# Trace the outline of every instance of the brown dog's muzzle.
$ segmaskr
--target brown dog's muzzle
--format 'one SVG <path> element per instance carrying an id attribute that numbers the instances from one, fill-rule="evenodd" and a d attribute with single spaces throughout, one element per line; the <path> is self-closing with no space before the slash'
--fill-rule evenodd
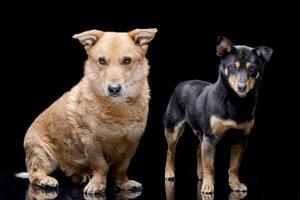
<path id="1" fill-rule="evenodd" d="M 122 87 L 120 86 L 122 85 L 114 83 L 109 85 L 108 84 L 108 88 L 109 96 L 116 97 L 116 96 L 120 96 Z"/>

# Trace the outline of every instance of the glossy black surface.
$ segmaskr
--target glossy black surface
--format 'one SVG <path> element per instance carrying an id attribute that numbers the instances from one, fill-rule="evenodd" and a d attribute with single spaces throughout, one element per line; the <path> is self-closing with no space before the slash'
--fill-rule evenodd
<path id="1" fill-rule="evenodd" d="M 157 172 L 157 173 L 137 175 L 135 178 L 143 184 L 143 191 L 134 193 L 130 192 L 120 192 L 115 189 L 111 180 L 108 184 L 105 195 L 83 195 L 83 189 L 84 185 L 76 185 L 71 183 L 66 180 L 60 180 L 61 186 L 57 189 L 42 189 L 36 186 L 29 185 L 28 181 L 19 179 L 12 176 L 12 174 L 1 174 L 0 195 L 0 200 L 7 200 L 11 199 L 18 200 L 33 200 L 52 199 L 63 200 L 78 199 L 94 200 L 115 199 L 124 200 L 128 199 L 145 200 L 155 199 L 160 200 L 183 200 L 187 199 L 192 200 L 221 200 L 225 199 L 234 200 L 241 200 L 239 199 L 250 200 L 281 199 L 296 200 L 300 200 L 300 189 L 297 190 L 293 183 L 286 187 L 281 187 L 280 183 L 266 181 L 257 179 L 244 179 L 248 186 L 248 192 L 232 192 L 227 184 L 226 180 L 217 179 L 216 184 L 216 189 L 215 193 L 211 195 L 201 194 L 201 182 L 196 180 L 189 174 L 180 174 L 175 182 L 164 181 L 161 173 Z"/>

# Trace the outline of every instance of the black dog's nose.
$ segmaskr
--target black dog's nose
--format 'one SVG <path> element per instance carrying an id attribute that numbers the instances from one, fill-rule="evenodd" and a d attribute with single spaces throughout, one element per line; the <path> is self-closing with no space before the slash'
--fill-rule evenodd
<path id="1" fill-rule="evenodd" d="M 108 86 L 108 90 L 110 94 L 110 95 L 115 96 L 116 96 L 120 95 L 121 87 L 121 85 L 119 84 L 113 84 L 115 85 L 110 85 Z"/>
<path id="2" fill-rule="evenodd" d="M 242 92 L 245 92 L 247 88 L 247 85 L 244 83 L 238 83 L 238 90 Z"/>

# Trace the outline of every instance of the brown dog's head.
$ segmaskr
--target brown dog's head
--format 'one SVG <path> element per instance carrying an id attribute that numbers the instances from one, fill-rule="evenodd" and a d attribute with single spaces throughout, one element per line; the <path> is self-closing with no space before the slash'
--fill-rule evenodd
<path id="1" fill-rule="evenodd" d="M 158 29 L 136 29 L 132 31 L 123 33 L 111 32 L 105 32 L 98 30 L 92 30 L 73 35 L 73 38 L 78 39 L 83 44 L 88 56 L 85 66 L 85 75 L 89 79 L 100 95 L 115 99 L 127 97 L 133 97 L 138 95 L 144 85 L 148 75 L 149 67 L 145 55 L 147 51 L 148 44 L 154 37 Z"/>

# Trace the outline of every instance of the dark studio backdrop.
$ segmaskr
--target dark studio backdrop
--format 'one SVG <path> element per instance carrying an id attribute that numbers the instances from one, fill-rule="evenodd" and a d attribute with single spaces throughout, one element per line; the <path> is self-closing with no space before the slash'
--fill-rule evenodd
<path id="1" fill-rule="evenodd" d="M 214 82 L 218 75 L 218 60 L 215 54 L 215 48 L 218 34 L 226 36 L 235 44 L 245 44 L 251 46 L 265 45 L 275 49 L 270 63 L 266 66 L 262 84 L 259 91 L 259 100 L 256 116 L 256 123 L 243 159 L 241 169 L 242 179 L 246 180 L 253 190 L 264 191 L 257 195 L 262 199 L 271 199 L 277 197 L 296 198 L 300 191 L 300 166 L 298 162 L 300 149 L 299 144 L 298 100 L 299 84 L 298 64 L 299 36 L 297 29 L 299 22 L 292 6 L 281 5 L 277 10 L 261 4 L 253 5 L 241 5 L 237 8 L 213 5 L 209 11 L 203 6 L 177 4 L 175 9 L 168 8 L 164 9 L 154 3 L 146 9 L 129 9 L 120 5 L 121 11 L 116 14 L 114 9 L 100 3 L 87 6 L 81 5 L 75 8 L 63 5 L 8 5 L 8 14 L 1 14 L 1 103 L 0 172 L 0 199 L 10 199 L 15 191 L 22 193 L 11 177 L 7 179 L 7 174 L 25 170 L 24 161 L 23 139 L 27 129 L 36 117 L 55 100 L 77 83 L 83 75 L 83 64 L 86 58 L 85 52 L 80 43 L 72 38 L 73 34 L 94 28 L 109 31 L 127 31 L 137 28 L 158 28 L 158 33 L 150 45 L 147 56 L 151 67 L 149 79 L 151 90 L 150 110 L 147 128 L 129 170 L 129 175 L 142 182 L 145 187 L 141 199 L 164 199 L 164 183 L 163 174 L 165 160 L 166 144 L 163 134 L 162 116 L 174 87 L 182 80 L 198 79 Z M 175 165 L 177 168 L 179 180 L 176 187 L 177 199 L 196 199 L 188 188 L 195 188 L 197 138 L 193 136 L 191 130 L 187 128 L 185 133 L 178 145 Z M 217 187 L 227 189 L 227 172 L 229 156 L 229 148 L 222 142 L 217 149 L 216 166 Z"/>

